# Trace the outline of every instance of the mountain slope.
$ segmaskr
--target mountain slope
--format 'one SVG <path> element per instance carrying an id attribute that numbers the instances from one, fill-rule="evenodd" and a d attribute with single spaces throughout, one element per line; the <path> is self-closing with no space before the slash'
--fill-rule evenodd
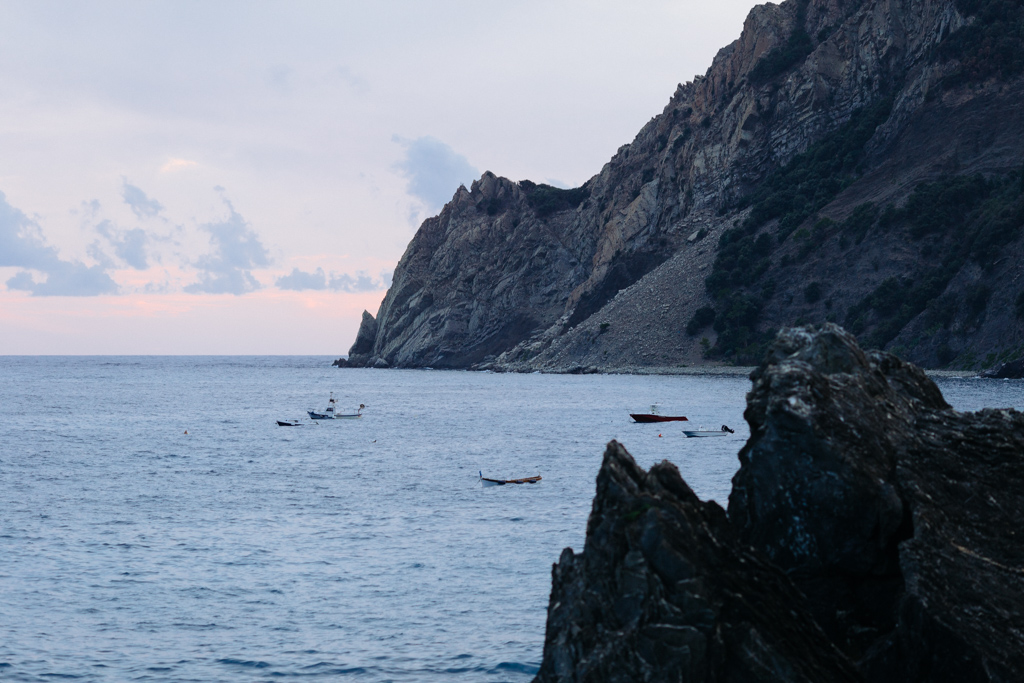
<path id="1" fill-rule="evenodd" d="M 707 362 L 752 362 L 780 325 L 831 320 L 847 324 L 869 344 L 891 347 L 923 366 L 975 365 L 1024 353 L 1022 258 L 1024 130 L 1024 9 L 1022 3 L 979 0 L 891 1 L 792 0 L 753 8 L 737 41 L 720 51 L 706 75 L 679 87 L 666 107 L 581 188 L 564 190 L 485 175 L 469 189 L 461 187 L 439 216 L 426 220 L 404 254 L 378 313 L 372 348 L 351 354 L 351 364 L 558 370 L 680 365 Z"/>

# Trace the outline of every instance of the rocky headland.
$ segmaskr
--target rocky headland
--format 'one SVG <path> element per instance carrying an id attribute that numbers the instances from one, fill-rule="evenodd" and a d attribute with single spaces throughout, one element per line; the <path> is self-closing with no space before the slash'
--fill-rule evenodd
<path id="1" fill-rule="evenodd" d="M 785 329 L 771 344 L 765 361 L 754 371 L 745 415 L 752 435 L 741 451 L 727 512 L 713 502 L 700 502 L 668 461 L 643 472 L 620 443 L 610 442 L 600 470 L 583 553 L 565 549 L 554 568 L 543 660 L 536 682 L 633 681 L 777 681 L 1008 682 L 1024 680 L 1024 415 L 1009 409 L 959 413 L 946 404 L 938 388 L 920 369 L 886 352 L 863 352 L 843 329 L 829 323 L 822 327 Z"/>
<path id="2" fill-rule="evenodd" d="M 871 347 L 888 349 L 926 368 L 984 368 L 1024 354 L 1024 6 L 997 0 L 788 0 L 753 8 L 738 39 L 720 51 L 706 73 L 678 87 L 666 106 L 594 176 L 578 188 L 566 190 L 486 173 L 469 188 L 460 187 L 439 215 L 425 221 L 407 248 L 376 316 L 367 315 L 349 359 L 339 365 L 553 371 L 757 363 L 780 326 L 831 321 L 843 324 Z"/>

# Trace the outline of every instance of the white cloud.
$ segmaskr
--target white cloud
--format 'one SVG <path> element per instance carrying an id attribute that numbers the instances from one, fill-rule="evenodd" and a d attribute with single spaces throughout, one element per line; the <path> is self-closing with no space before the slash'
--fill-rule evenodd
<path id="1" fill-rule="evenodd" d="M 275 284 L 279 289 L 296 291 L 313 290 L 323 290 L 327 289 L 351 293 L 362 293 L 386 290 L 391 284 L 391 271 L 385 271 L 381 273 L 379 278 L 374 278 L 364 271 L 357 272 L 354 276 L 346 273 L 331 273 L 329 279 L 322 268 L 318 267 L 314 272 L 306 272 L 294 267 L 290 274 L 277 279 Z"/>
<path id="2" fill-rule="evenodd" d="M 46 270 L 47 280 L 36 282 L 28 271 L 21 271 L 7 281 L 7 289 L 29 291 L 34 296 L 93 296 L 118 293 L 118 287 L 100 265 L 90 267 L 80 262 L 58 261 Z"/>
<path id="3" fill-rule="evenodd" d="M 347 274 L 332 275 L 328 285 L 330 289 L 352 293 L 356 293 L 378 291 L 386 289 L 386 285 L 380 280 L 376 280 L 364 272 L 358 272 L 354 277 Z"/>
<path id="4" fill-rule="evenodd" d="M 197 166 L 197 162 L 185 159 L 177 158 L 172 158 L 159 168 L 162 173 L 168 173 L 191 167 Z"/>
<path id="5" fill-rule="evenodd" d="M 395 166 L 407 180 L 407 193 L 423 201 L 429 211 L 435 212 L 451 199 L 460 185 L 468 185 L 480 176 L 480 172 L 468 162 L 466 158 L 438 139 L 429 136 L 410 140 L 395 135 L 391 139 L 405 148 L 405 158 Z"/>
<path id="6" fill-rule="evenodd" d="M 260 289 L 261 285 L 251 273 L 252 269 L 270 265 L 269 254 L 257 234 L 228 200 L 224 201 L 229 210 L 228 218 L 219 222 L 205 224 L 200 227 L 209 233 L 213 251 L 197 259 L 193 264 L 199 271 L 199 280 L 183 288 L 187 293 L 228 294 L 240 295 Z"/>
<path id="7" fill-rule="evenodd" d="M 55 248 L 46 244 L 38 225 L 22 212 L 9 204 L 4 194 L 0 191 L 0 266 L 25 268 L 6 281 L 8 290 L 30 291 L 34 296 L 89 296 L 117 293 L 118 287 L 105 271 L 102 265 L 88 266 L 81 262 L 61 260 Z M 46 280 L 36 281 L 30 270 L 45 274 Z"/>
<path id="8" fill-rule="evenodd" d="M 116 255 L 135 270 L 146 270 L 149 266 L 147 255 L 147 245 L 151 240 L 146 231 L 140 228 L 125 230 L 119 230 L 108 220 L 102 220 L 95 228 L 97 232 L 108 240 L 113 247 Z"/>
<path id="9" fill-rule="evenodd" d="M 322 268 L 317 268 L 315 272 L 310 273 L 302 271 L 297 268 L 293 268 L 292 272 L 288 275 L 280 277 L 276 280 L 275 284 L 279 289 L 296 291 L 311 290 L 322 290 L 327 288 L 327 279 L 325 273 Z"/>
<path id="10" fill-rule="evenodd" d="M 136 216 L 141 219 L 154 217 L 158 215 L 164 208 L 160 202 L 147 196 L 144 191 L 123 179 L 122 196 L 124 201 L 131 209 Z"/>

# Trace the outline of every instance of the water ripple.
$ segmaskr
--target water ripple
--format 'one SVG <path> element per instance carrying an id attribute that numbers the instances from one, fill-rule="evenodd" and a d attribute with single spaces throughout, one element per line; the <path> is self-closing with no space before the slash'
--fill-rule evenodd
<path id="1" fill-rule="evenodd" d="M 677 464 L 698 495 L 725 503 L 744 433 L 745 378 L 510 375 L 450 372 L 343 370 L 329 368 L 329 359 L 291 358 L 1 358 L 0 404 L 6 409 L 0 432 L 0 680 L 266 681 L 275 678 L 352 678 L 365 682 L 529 681 L 539 669 L 552 565 L 566 545 L 581 550 L 603 444 L 613 437 L 625 442 L 644 468 L 666 458 Z M 626 415 L 654 404 L 684 411 L 695 421 L 737 427 L 735 439 L 686 440 L 680 430 L 631 424 Z M 956 408 L 1024 404 L 1024 383 L 952 382 L 941 385 Z M 369 404 L 363 420 L 286 431 L 276 421 L 322 404 L 331 390 L 347 405 Z M 478 471 L 504 479 L 541 473 L 545 479 L 536 486 L 479 487 Z M 58 385 L 62 410 L 42 425 L 34 416 Z"/>

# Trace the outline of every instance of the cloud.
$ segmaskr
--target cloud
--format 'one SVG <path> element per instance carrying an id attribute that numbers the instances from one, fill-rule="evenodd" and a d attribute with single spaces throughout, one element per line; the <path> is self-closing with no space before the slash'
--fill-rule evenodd
<path id="1" fill-rule="evenodd" d="M 46 244 L 36 223 L 6 201 L 6 196 L 0 191 L 0 267 L 17 267 L 25 268 L 6 281 L 8 290 L 28 291 L 35 296 L 88 296 L 117 293 L 118 287 L 101 266 L 88 266 L 78 261 L 67 261 L 60 259 L 55 248 Z M 47 275 L 45 281 L 37 282 L 30 269 Z"/>
<path id="2" fill-rule="evenodd" d="M 164 173 L 172 172 L 197 165 L 197 162 L 189 160 L 177 158 L 170 158 L 159 170 Z"/>
<path id="3" fill-rule="evenodd" d="M 459 185 L 468 185 L 481 174 L 470 164 L 465 157 L 455 152 L 450 146 L 432 137 L 421 137 L 414 140 L 405 139 L 395 135 L 391 139 L 405 148 L 405 158 L 395 166 L 408 181 L 407 193 L 423 201 L 430 211 L 436 211 L 451 199 Z"/>
<path id="4" fill-rule="evenodd" d="M 33 276 L 28 271 L 21 271 L 7 281 L 7 289 L 29 291 L 34 296 L 93 296 L 105 294 L 116 294 L 118 290 L 116 283 L 110 278 L 101 266 L 87 266 L 80 262 L 60 261 L 46 271 L 47 279 L 43 282 L 35 282 Z"/>
<path id="5" fill-rule="evenodd" d="M 252 268 L 269 266 L 270 262 L 268 251 L 261 243 L 258 235 L 228 201 L 224 200 L 229 210 L 229 217 L 222 222 L 206 224 L 200 227 L 209 233 L 213 251 L 199 258 L 193 265 L 199 269 L 199 281 L 183 288 L 187 293 L 230 294 L 241 295 L 258 289 L 262 286 L 251 274 Z"/>
<path id="6" fill-rule="evenodd" d="M 358 94 L 364 94 L 368 92 L 370 88 L 368 81 L 354 72 L 348 66 L 341 66 L 336 69 L 335 72 L 339 79 L 349 86 L 352 90 Z"/>
<path id="7" fill-rule="evenodd" d="M 364 272 L 358 272 L 355 277 L 346 274 L 334 275 L 333 273 L 331 279 L 328 285 L 332 290 L 356 293 L 377 291 L 387 288 L 382 282 L 375 280 Z"/>
<path id="8" fill-rule="evenodd" d="M 322 268 L 318 268 L 312 273 L 301 271 L 297 268 L 293 268 L 291 274 L 278 278 L 275 283 L 278 288 L 284 290 L 300 291 L 307 290 L 322 290 L 327 288 L 327 281 L 326 276 Z"/>
<path id="9" fill-rule="evenodd" d="M 145 230 L 138 228 L 122 231 L 117 230 L 109 220 L 102 220 L 96 227 L 96 231 L 107 239 L 114 248 L 115 254 L 129 265 L 137 270 L 144 270 L 149 267 L 146 248 L 150 240 Z M 101 260 L 98 252 L 94 257 Z"/>
<path id="10" fill-rule="evenodd" d="M 129 205 L 135 215 L 140 219 L 154 217 L 158 215 L 164 208 L 157 200 L 149 198 L 144 191 L 137 187 L 130 184 L 125 180 L 123 180 L 122 196 L 125 203 Z"/>
<path id="11" fill-rule="evenodd" d="M 290 274 L 277 279 L 275 284 L 279 289 L 295 291 L 314 290 L 323 290 L 327 289 L 352 293 L 361 293 L 385 290 L 390 286 L 391 276 L 391 271 L 382 272 L 378 280 L 363 271 L 357 272 L 355 276 L 343 273 L 337 274 L 332 272 L 329 279 L 322 268 L 318 267 L 314 272 L 305 272 L 294 267 Z"/>
<path id="12" fill-rule="evenodd" d="M 46 269 L 59 261 L 56 249 L 46 245 L 37 225 L 22 212 L 8 203 L 4 194 L 0 191 L 0 266 L 17 266 L 42 270 Z"/>

